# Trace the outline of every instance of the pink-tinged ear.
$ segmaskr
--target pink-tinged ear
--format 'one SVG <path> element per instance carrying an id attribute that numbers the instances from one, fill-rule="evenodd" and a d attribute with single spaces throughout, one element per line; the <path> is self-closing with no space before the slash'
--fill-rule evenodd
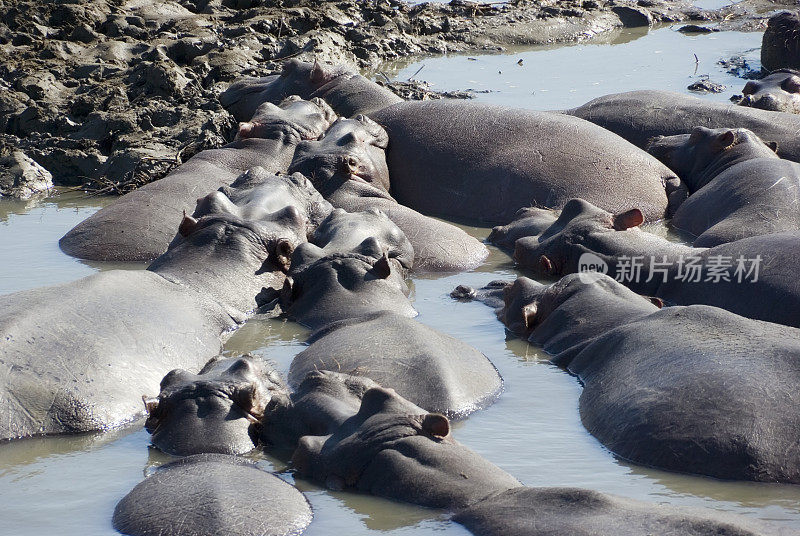
<path id="1" fill-rule="evenodd" d="M 764 142 L 766 146 L 770 148 L 773 152 L 777 153 L 778 149 L 778 143 L 774 141 L 766 141 L 768 142 Z"/>
<path id="2" fill-rule="evenodd" d="M 388 257 L 385 252 L 382 257 L 376 261 L 373 265 L 373 270 L 377 276 L 383 279 L 388 278 L 391 274 L 391 265 Z"/>
<path id="3" fill-rule="evenodd" d="M 648 297 L 647 299 L 654 305 L 658 307 L 660 309 L 664 307 L 664 304 L 663 300 L 657 297 Z"/>
<path id="4" fill-rule="evenodd" d="M 147 397 L 146 395 L 142 395 L 142 400 L 144 404 L 146 411 L 149 415 L 153 413 L 157 408 L 160 400 L 156 397 Z"/>
<path id="5" fill-rule="evenodd" d="M 178 233 L 185 238 L 192 234 L 196 229 L 198 220 L 192 217 L 187 215 L 185 209 L 183 213 L 183 218 L 179 226 Z"/>
<path id="6" fill-rule="evenodd" d="M 532 330 L 535 324 L 536 316 L 538 309 L 538 304 L 534 302 L 523 307 L 522 312 L 523 321 L 526 329 L 528 330 Z"/>
<path id="7" fill-rule="evenodd" d="M 543 255 L 539 257 L 539 267 L 542 273 L 546 275 L 553 275 L 554 267 L 552 262 L 547 256 Z"/>
<path id="8" fill-rule="evenodd" d="M 421 424 L 423 432 L 437 439 L 443 439 L 449 435 L 450 431 L 450 424 L 448 419 L 444 415 L 432 413 L 425 415 Z"/>
<path id="9" fill-rule="evenodd" d="M 278 264 L 283 272 L 288 272 L 291 264 L 291 257 L 294 250 L 294 247 L 289 240 L 282 238 L 277 241 L 275 253 Z"/>
<path id="10" fill-rule="evenodd" d="M 252 134 L 255 129 L 255 124 L 251 122 L 242 122 L 238 126 L 237 138 L 249 138 Z"/>
<path id="11" fill-rule="evenodd" d="M 732 147 L 737 141 L 738 136 L 734 130 L 727 130 L 717 136 L 716 142 L 719 148 L 723 150 Z"/>
<path id="12" fill-rule="evenodd" d="M 327 76 L 327 74 L 321 64 L 315 59 L 314 64 L 311 70 L 309 77 L 310 81 L 315 85 L 320 85 L 324 84 Z"/>
<path id="13" fill-rule="evenodd" d="M 616 214 L 612 218 L 614 229 L 620 231 L 626 230 L 641 225 L 644 221 L 643 213 L 637 208 L 636 208 Z"/>

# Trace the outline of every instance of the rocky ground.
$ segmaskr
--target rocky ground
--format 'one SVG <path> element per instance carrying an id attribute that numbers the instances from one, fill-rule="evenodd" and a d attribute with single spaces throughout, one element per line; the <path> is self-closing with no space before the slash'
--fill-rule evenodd
<path id="1" fill-rule="evenodd" d="M 230 140 L 236 123 L 216 99 L 231 81 L 243 75 L 261 76 L 279 68 L 282 59 L 294 57 L 346 64 L 375 73 L 383 62 L 401 57 L 485 50 L 500 50 L 507 46 L 585 39 L 617 27 L 679 21 L 754 30 L 763 29 L 767 12 L 779 5 L 748 1 L 717 11 L 704 11 L 682 2 L 657 0 L 518 0 L 484 3 L 454 0 L 447 4 L 411 4 L 396 0 L 183 0 L 171 1 L 135 0 L 0 0 L 0 194 L 28 195 L 23 176 L 42 182 L 51 176 L 56 185 L 79 186 L 99 192 L 122 193 L 159 178 L 200 150 L 219 146 Z M 406 98 L 440 97 L 421 84 L 384 82 Z M 449 97 L 469 97 L 459 92 Z"/>

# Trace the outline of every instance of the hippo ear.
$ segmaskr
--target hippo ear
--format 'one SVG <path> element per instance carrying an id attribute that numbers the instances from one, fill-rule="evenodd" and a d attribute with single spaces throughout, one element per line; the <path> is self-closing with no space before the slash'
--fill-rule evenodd
<path id="1" fill-rule="evenodd" d="M 778 143 L 774 141 L 766 141 L 768 142 L 764 142 L 766 146 L 770 148 L 772 151 L 777 153 L 778 149 Z"/>
<path id="2" fill-rule="evenodd" d="M 783 90 L 789 93 L 800 93 L 800 77 L 793 75 L 784 80 L 781 86 Z"/>
<path id="3" fill-rule="evenodd" d="M 525 326 L 526 330 L 531 330 L 535 327 L 536 316 L 538 309 L 538 305 L 536 301 L 523 307 L 522 312 L 523 321 Z"/>
<path id="4" fill-rule="evenodd" d="M 641 225 L 644 221 L 644 216 L 640 209 L 636 208 L 613 215 L 612 220 L 614 229 L 620 231 L 626 230 Z"/>
<path id="5" fill-rule="evenodd" d="M 552 261 L 545 255 L 541 255 L 539 259 L 539 268 L 541 272 L 545 275 L 550 276 L 555 275 L 555 269 Z"/>
<path id="6" fill-rule="evenodd" d="M 660 309 L 664 307 L 664 303 L 663 300 L 657 297 L 647 297 L 648 300 L 654 305 Z"/>
<path id="7" fill-rule="evenodd" d="M 372 269 L 375 274 L 382 279 L 388 278 L 391 274 L 391 265 L 388 256 L 384 252 L 383 256 L 374 263 Z"/>
<path id="8" fill-rule="evenodd" d="M 432 413 L 424 416 L 421 425 L 423 431 L 429 435 L 436 439 L 443 439 L 449 435 L 450 431 L 450 424 L 448 419 L 444 415 Z"/>
<path id="9" fill-rule="evenodd" d="M 279 294 L 279 303 L 285 311 L 291 304 L 294 297 L 293 293 L 294 289 L 294 285 L 292 277 L 287 276 L 284 281 L 282 288 Z"/>
<path id="10" fill-rule="evenodd" d="M 147 397 L 146 395 L 142 395 L 142 400 L 144 404 L 146 412 L 151 415 L 155 412 L 158 406 L 159 402 L 158 397 Z"/>
<path id="11" fill-rule="evenodd" d="M 294 247 L 289 240 L 282 238 L 276 243 L 275 253 L 278 264 L 283 272 L 288 272 L 291 262 L 291 258 Z"/>
<path id="12" fill-rule="evenodd" d="M 327 77 L 327 74 L 321 64 L 315 59 L 314 63 L 309 75 L 309 79 L 313 84 L 318 85 L 323 85 Z"/>
<path id="13" fill-rule="evenodd" d="M 183 212 L 183 218 L 179 226 L 178 232 L 182 237 L 187 237 L 195 231 L 197 226 L 198 220 L 192 217 L 187 215 L 185 209 Z"/>

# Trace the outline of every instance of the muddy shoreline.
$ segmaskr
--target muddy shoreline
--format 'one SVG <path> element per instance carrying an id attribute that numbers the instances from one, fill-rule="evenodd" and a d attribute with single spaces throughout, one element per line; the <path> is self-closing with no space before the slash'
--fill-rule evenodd
<path id="1" fill-rule="evenodd" d="M 781 4 L 748 1 L 710 12 L 681 1 L 555 0 L 480 3 L 456 0 L 449 3 L 409 4 L 401 1 L 229 0 L 184 0 L 165 2 L 122 0 L 40 2 L 24 0 L 0 5 L 0 127 L 0 161 L 20 160 L 20 152 L 51 174 L 55 185 L 83 187 L 100 193 L 121 194 L 163 176 L 201 150 L 218 147 L 231 140 L 236 123 L 216 98 L 235 79 L 244 75 L 261 76 L 274 72 L 287 57 L 346 64 L 366 72 L 376 72 L 382 63 L 396 59 L 437 54 L 503 50 L 505 46 L 530 45 L 588 39 L 616 28 L 677 21 L 750 31 L 763 31 L 768 13 L 780 8 Z M 0 165 L 0 191 L 12 189 L 21 166 Z M 397 88 L 405 98 L 421 98 L 430 92 L 401 85 Z"/>

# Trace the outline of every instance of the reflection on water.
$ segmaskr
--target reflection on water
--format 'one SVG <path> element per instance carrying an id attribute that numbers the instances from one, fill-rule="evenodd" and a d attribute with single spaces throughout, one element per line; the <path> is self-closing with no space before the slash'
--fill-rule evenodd
<path id="1" fill-rule="evenodd" d="M 702 96 L 717 101 L 728 101 L 732 95 L 741 93 L 745 81 L 727 73 L 717 62 L 742 55 L 753 69 L 760 68 L 761 33 L 724 32 L 688 36 L 677 31 L 681 24 L 649 31 L 645 28 L 622 29 L 604 34 L 597 39 L 567 46 L 551 45 L 510 49 L 502 54 L 448 56 L 424 59 L 408 64 L 401 61 L 385 65 L 382 71 L 397 80 L 405 80 L 425 65 L 415 78 L 428 81 L 436 91 L 475 90 L 476 100 L 488 103 L 542 110 L 560 110 L 578 106 L 594 98 L 611 93 L 645 89 L 669 90 L 688 94 L 687 86 L 705 77 L 728 87 L 723 93 Z"/>
<path id="2" fill-rule="evenodd" d="M 413 298 L 421 322 L 472 344 L 490 358 L 505 380 L 505 390 L 496 403 L 452 427 L 456 438 L 531 486 L 579 486 L 655 502 L 715 508 L 800 527 L 800 486 L 728 482 L 671 473 L 631 465 L 614 457 L 583 429 L 576 406 L 582 389 L 576 379 L 548 363 L 547 356 L 522 340 L 508 335 L 489 308 L 479 303 L 456 303 L 448 294 L 458 284 L 481 286 L 495 279 L 513 279 L 518 273 L 507 255 L 492 247 L 486 264 L 467 274 L 413 275 Z M 480 96 L 480 100 L 498 102 L 520 98 L 514 105 L 565 108 L 606 92 L 633 89 L 639 83 L 681 91 L 694 77 L 694 59 L 686 66 L 686 52 L 697 49 L 701 71 L 723 56 L 757 46 L 757 34 L 722 34 L 690 38 L 662 28 L 641 39 L 634 31 L 607 37 L 616 41 L 611 64 L 608 45 L 580 45 L 516 53 L 512 56 L 478 56 L 476 63 L 463 58 L 428 59 L 421 75 L 449 90 L 480 85 L 495 92 Z M 140 422 L 110 433 L 35 439 L 0 444 L 0 534 L 112 535 L 111 518 L 115 504 L 157 466 L 174 459 L 148 447 L 149 439 Z M 0 293 L 83 277 L 107 265 L 91 265 L 70 259 L 58 250 L 57 238 L 110 200 L 70 194 L 31 204 L 0 199 L 0 241 L 6 254 L 0 266 Z M 307 533 L 314 536 L 334 534 L 373 534 L 410 535 L 439 531 L 452 535 L 468 534 L 465 529 L 448 521 L 441 512 L 392 502 L 360 494 L 329 492 L 301 479 L 295 483 L 306 494 L 314 509 L 314 520 Z M 251 351 L 271 360 L 285 373 L 294 356 L 304 348 L 309 330 L 286 320 L 255 317 L 229 339 L 224 351 L 232 356 Z M 260 452 L 249 454 L 264 470 L 277 471 L 282 478 L 295 482 L 285 460 Z M 679 241 L 665 225 L 652 223 L 647 230 Z M 484 240 L 490 229 L 462 226 L 469 234 Z M 495 62 L 510 62 L 499 77 Z M 522 84 L 534 84 L 535 96 L 522 90 Z M 519 53 L 525 65 L 514 72 Z"/>

